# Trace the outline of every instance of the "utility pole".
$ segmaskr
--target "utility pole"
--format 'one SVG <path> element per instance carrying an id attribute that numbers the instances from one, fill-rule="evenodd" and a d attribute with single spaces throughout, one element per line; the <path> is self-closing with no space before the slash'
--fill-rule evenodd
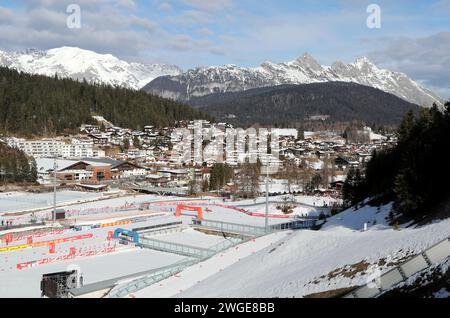
<path id="1" fill-rule="evenodd" d="M 266 164 L 266 199 L 265 218 L 265 232 L 268 233 L 268 220 L 269 202 L 269 166 L 268 157 L 267 155 Z"/>
<path id="2" fill-rule="evenodd" d="M 53 169 L 54 175 L 54 196 L 53 207 L 53 211 L 52 220 L 54 224 L 56 221 L 56 200 L 57 182 L 57 160 L 55 156 L 54 163 L 54 171 Z"/>

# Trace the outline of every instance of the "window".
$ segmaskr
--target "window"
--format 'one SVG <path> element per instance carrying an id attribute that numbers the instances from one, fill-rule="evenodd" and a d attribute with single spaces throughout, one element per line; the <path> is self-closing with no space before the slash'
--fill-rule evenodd
<path id="1" fill-rule="evenodd" d="M 100 181 L 104 180 L 105 179 L 105 175 L 104 172 L 97 172 L 96 177 L 97 180 Z"/>

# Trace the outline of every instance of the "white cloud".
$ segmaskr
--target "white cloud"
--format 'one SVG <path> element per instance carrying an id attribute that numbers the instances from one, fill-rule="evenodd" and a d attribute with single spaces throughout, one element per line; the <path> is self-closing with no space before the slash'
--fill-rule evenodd
<path id="1" fill-rule="evenodd" d="M 226 51 L 226 49 L 222 46 L 217 46 L 219 47 L 214 47 L 209 50 L 210 53 L 216 55 L 225 55 Z"/>
<path id="2" fill-rule="evenodd" d="M 14 14 L 12 10 L 0 6 L 0 25 L 10 23 L 14 21 Z"/>
<path id="3" fill-rule="evenodd" d="M 147 52 L 153 50 L 161 50 L 166 40 L 170 35 L 161 30 L 157 23 L 146 18 L 139 17 L 129 12 L 135 5 L 134 1 L 106 0 L 77 0 L 81 7 L 82 25 L 81 29 L 68 29 L 67 22 L 66 4 L 74 2 L 73 0 L 38 0 L 34 1 L 25 0 L 24 14 L 9 9 L 1 10 L 2 15 L 4 23 L 0 29 L 0 37 L 1 49 L 8 49 L 13 50 L 34 47 L 41 49 L 47 49 L 62 46 L 75 46 L 96 51 L 100 53 L 110 53 L 122 57 L 131 57 L 131 59 L 143 59 Z"/>
<path id="4" fill-rule="evenodd" d="M 150 20 L 145 18 L 141 18 L 136 16 L 132 16 L 131 19 L 131 23 L 135 25 L 140 26 L 144 28 L 148 31 L 151 32 L 155 32 L 159 29 L 159 25 L 156 23 Z"/>
<path id="5" fill-rule="evenodd" d="M 146 12 L 139 7 L 139 2 L 134 0 L 17 0 L 22 6 L 19 11 L 0 6 L 0 49 L 21 49 L 29 47 L 47 49 L 65 45 L 81 47 L 103 53 L 110 53 L 124 59 L 153 63 L 162 61 L 177 64 L 183 67 L 210 64 L 238 63 L 247 66 L 254 66 L 266 60 L 277 62 L 285 61 L 309 50 L 322 63 L 333 63 L 337 58 L 349 63 L 355 57 L 372 52 L 371 57 L 380 65 L 402 71 L 426 85 L 444 92 L 449 85 L 450 53 L 448 31 L 430 36 L 431 29 L 421 26 L 414 15 L 392 13 L 387 16 L 394 5 L 390 1 L 383 4 L 383 29 L 378 33 L 370 32 L 365 25 L 366 14 L 365 7 L 369 0 L 339 0 L 339 9 L 312 14 L 308 12 L 288 10 L 274 1 L 248 0 L 243 1 L 225 0 L 159 0 L 145 1 L 146 5 L 153 4 L 154 8 Z M 68 29 L 66 25 L 66 7 L 73 2 L 81 6 L 82 29 Z M 439 8 L 442 16 L 445 8 L 449 8 L 450 0 L 437 0 L 429 10 Z M 433 12 L 426 12 L 431 16 L 427 19 L 421 16 L 421 22 L 433 19 Z M 398 0 L 408 6 L 408 0 Z M 401 38 L 397 35 L 410 35 Z"/>
<path id="6" fill-rule="evenodd" d="M 204 25 L 209 23 L 212 21 L 212 17 L 209 13 L 201 11 L 195 10 L 185 10 L 181 15 L 175 16 L 170 16 L 165 18 L 165 22 L 176 25 L 180 27 L 184 27 L 194 25 Z"/>
<path id="7" fill-rule="evenodd" d="M 52 30 L 57 31 L 66 30 L 67 26 L 66 22 L 67 20 L 67 15 L 64 13 L 50 10 L 43 7 L 41 8 L 32 9 L 27 16 L 27 27 L 34 30 Z"/>
<path id="8" fill-rule="evenodd" d="M 198 51 L 207 50 L 211 48 L 214 44 L 214 42 L 209 40 L 197 39 L 194 38 L 189 35 L 185 34 L 177 35 L 171 39 L 167 46 L 168 48 L 180 51 Z"/>
<path id="9" fill-rule="evenodd" d="M 214 31 L 208 28 L 202 28 L 197 30 L 197 33 L 203 36 L 210 36 L 214 35 Z"/>
<path id="10" fill-rule="evenodd" d="M 425 86 L 432 87 L 441 87 L 440 92 L 445 93 L 445 97 L 450 97 L 450 90 L 446 89 L 450 84 L 450 31 L 432 34 L 428 36 L 415 38 L 411 37 L 383 38 L 385 45 L 382 49 L 372 52 L 371 55 L 372 59 L 388 68 L 401 71 L 422 82 Z"/>
<path id="11" fill-rule="evenodd" d="M 172 10 L 172 5 L 168 4 L 170 3 L 164 2 L 160 4 L 159 7 L 158 7 L 160 11 L 168 12 Z"/>
<path id="12" fill-rule="evenodd" d="M 435 3 L 432 3 L 431 7 L 432 9 L 437 11 L 448 10 L 450 9 L 450 0 L 441 0 Z"/>
<path id="13" fill-rule="evenodd" d="M 136 3 L 132 0 L 116 0 L 116 5 L 123 7 L 130 10 L 135 10 L 137 6 L 136 7 Z"/>
<path id="14" fill-rule="evenodd" d="M 190 6 L 199 10 L 208 11 L 218 11 L 231 8 L 234 4 L 233 0 L 183 0 L 184 3 Z"/>

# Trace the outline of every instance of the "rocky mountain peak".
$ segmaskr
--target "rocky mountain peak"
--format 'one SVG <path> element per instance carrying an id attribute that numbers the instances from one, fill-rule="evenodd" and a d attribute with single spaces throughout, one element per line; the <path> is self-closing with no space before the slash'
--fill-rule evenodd
<path id="1" fill-rule="evenodd" d="M 79 80 L 85 79 L 91 82 L 102 83 L 121 86 L 137 90 L 141 88 L 150 81 L 158 77 L 166 75 L 178 75 L 182 73 L 182 70 L 176 66 L 164 64 L 153 64 L 131 63 L 121 60 L 110 54 L 101 54 L 76 47 L 66 47 L 68 46 L 42 51 L 35 49 L 30 49 L 14 52 L 4 52 L 0 51 L 0 66 L 9 67 L 27 73 L 53 76 L 56 74 L 61 77 Z"/>
<path id="2" fill-rule="evenodd" d="M 174 97 L 185 102 L 194 96 L 203 96 L 220 92 L 238 92 L 250 89 L 290 84 L 299 84 L 333 82 L 350 82 L 376 88 L 392 94 L 412 103 L 431 107 L 433 103 L 443 104 L 443 100 L 438 96 L 401 73 L 393 72 L 379 68 L 366 57 L 359 58 L 353 63 L 347 65 L 339 61 L 335 62 L 331 67 L 325 67 L 321 65 L 309 54 L 305 53 L 298 58 L 289 62 L 276 64 L 268 61 L 256 68 L 224 67 L 208 67 L 208 73 L 203 72 L 201 68 L 193 72 L 189 71 L 180 76 L 173 76 L 169 78 L 162 78 L 150 83 L 144 87 L 144 90 L 157 95 Z"/>

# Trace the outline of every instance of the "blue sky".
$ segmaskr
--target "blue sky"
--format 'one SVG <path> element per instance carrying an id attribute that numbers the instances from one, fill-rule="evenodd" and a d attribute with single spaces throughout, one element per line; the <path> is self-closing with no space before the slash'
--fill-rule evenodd
<path id="1" fill-rule="evenodd" d="M 292 60 L 306 52 L 310 53 L 322 64 L 330 64 L 337 60 L 348 63 L 361 56 L 367 56 L 379 66 L 406 73 L 414 79 L 431 88 L 444 97 L 450 96 L 450 0 L 400 0 L 392 1 L 370 0 L 146 0 L 0 0 L 0 49 L 14 50 L 32 47 L 46 49 L 63 46 L 75 46 L 103 53 L 110 53 L 129 61 L 176 64 L 185 69 L 197 66 L 232 64 L 247 66 L 256 66 L 267 60 L 278 62 Z M 69 29 L 66 25 L 66 7 L 73 2 L 81 5 L 81 29 Z M 381 29 L 371 29 L 367 27 L 367 6 L 375 2 L 381 9 Z"/>

